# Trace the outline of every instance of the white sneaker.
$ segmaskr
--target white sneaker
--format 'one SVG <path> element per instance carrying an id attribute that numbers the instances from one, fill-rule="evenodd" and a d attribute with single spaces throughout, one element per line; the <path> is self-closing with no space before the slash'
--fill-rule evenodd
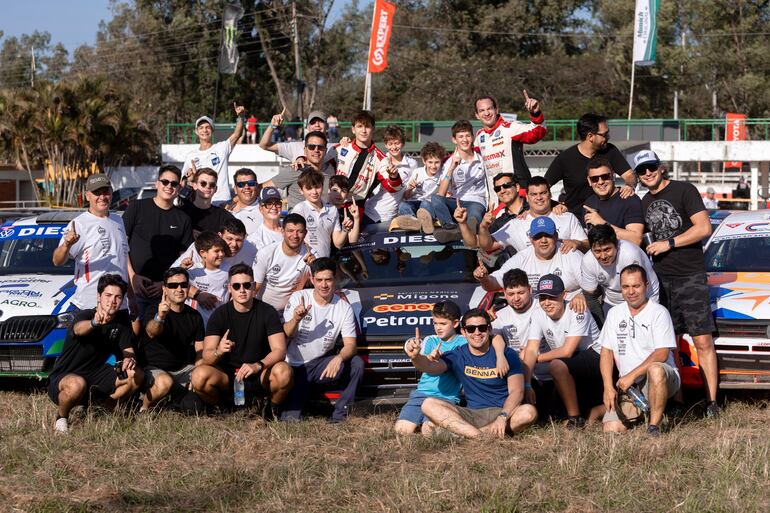
<path id="1" fill-rule="evenodd" d="M 69 428 L 68 425 L 68 420 L 65 418 L 58 418 L 55 423 L 54 428 L 54 432 L 57 433 L 64 434 L 68 433 Z"/>

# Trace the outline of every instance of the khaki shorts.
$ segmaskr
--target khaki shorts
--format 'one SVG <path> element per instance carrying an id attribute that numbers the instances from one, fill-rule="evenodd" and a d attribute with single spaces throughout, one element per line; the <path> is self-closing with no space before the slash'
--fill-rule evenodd
<path id="1" fill-rule="evenodd" d="M 665 371 L 668 396 L 668 398 L 672 397 L 679 389 L 681 385 L 681 382 L 679 374 L 677 370 L 666 363 L 660 363 Z M 614 409 L 606 412 L 603 418 L 603 423 L 621 421 Z M 642 393 L 647 397 L 649 397 L 649 384 L 647 381 L 645 376 L 642 381 L 637 382 L 637 387 L 641 382 L 642 386 Z"/>
<path id="2" fill-rule="evenodd" d="M 456 409 L 462 419 L 478 429 L 494 422 L 502 410 L 502 408 L 493 407 L 474 409 L 456 406 Z"/>
<path id="3" fill-rule="evenodd" d="M 173 379 L 174 383 L 187 387 L 191 380 L 191 374 L 195 367 L 194 365 L 189 364 L 176 371 L 168 371 L 155 367 L 149 365 L 144 368 L 145 374 L 145 388 L 148 389 L 153 385 L 157 376 L 164 373 L 170 375 Z"/>

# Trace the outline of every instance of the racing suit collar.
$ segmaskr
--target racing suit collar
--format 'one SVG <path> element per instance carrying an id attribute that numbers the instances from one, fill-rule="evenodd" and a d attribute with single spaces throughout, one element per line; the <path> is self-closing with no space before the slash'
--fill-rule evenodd
<path id="1" fill-rule="evenodd" d="M 489 128 L 482 128 L 482 131 L 488 134 L 489 134 L 495 131 L 504 121 L 502 117 L 503 116 L 498 115 L 498 119 L 497 120 L 493 126 Z"/>
<path id="2" fill-rule="evenodd" d="M 363 151 L 370 153 L 374 150 L 376 146 L 373 141 L 370 146 L 366 148 L 362 148 L 358 145 L 355 139 L 352 143 L 352 147 L 356 152 L 360 153 Z"/>

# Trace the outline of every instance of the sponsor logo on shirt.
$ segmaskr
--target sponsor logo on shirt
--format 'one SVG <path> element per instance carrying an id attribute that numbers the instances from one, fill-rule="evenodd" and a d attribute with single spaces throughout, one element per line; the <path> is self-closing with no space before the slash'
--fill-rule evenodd
<path id="1" fill-rule="evenodd" d="M 583 322 L 584 321 L 586 317 L 585 318 L 585 313 L 578 313 L 577 315 L 576 313 L 576 318 L 579 322 Z"/>
<path id="2" fill-rule="evenodd" d="M 494 152 L 483 156 L 483 161 L 487 161 L 500 158 L 504 155 L 504 151 L 497 151 L 499 152 Z"/>
<path id="3" fill-rule="evenodd" d="M 492 144 L 492 147 L 500 146 L 504 144 L 505 144 L 505 140 L 501 140 Z"/>
<path id="4" fill-rule="evenodd" d="M 626 321 L 624 320 L 620 322 L 618 326 L 620 331 L 624 333 L 627 329 L 628 325 Z"/>
<path id="5" fill-rule="evenodd" d="M 220 161 L 219 157 L 215 154 L 211 154 L 211 160 L 212 166 L 218 166 L 220 162 Z"/>
<path id="6" fill-rule="evenodd" d="M 497 373 L 496 369 L 492 368 L 483 368 L 473 367 L 466 365 L 464 368 L 464 374 L 470 377 L 480 379 L 493 379 L 497 378 Z"/>
<path id="7" fill-rule="evenodd" d="M 494 132 L 493 137 L 499 137 L 501 133 L 501 131 L 499 129 Z"/>
<path id="8" fill-rule="evenodd" d="M 558 276 L 562 276 L 562 272 L 560 268 L 557 267 L 553 272 L 554 275 Z"/>
<path id="9" fill-rule="evenodd" d="M 348 151 L 348 149 L 341 149 L 340 151 L 340 155 L 344 157 L 345 156 L 347 155 Z"/>
<path id="10" fill-rule="evenodd" d="M 599 283 L 605 284 L 607 282 L 608 276 L 604 273 L 603 272 L 599 274 L 598 279 Z"/>
<path id="11" fill-rule="evenodd" d="M 552 338 L 553 338 L 553 333 L 551 329 L 547 329 L 546 334 L 547 337 Z"/>
<path id="12" fill-rule="evenodd" d="M 279 274 L 281 270 L 281 266 L 277 264 L 275 265 L 269 269 L 268 274 L 270 274 L 274 275 Z"/>
<path id="13" fill-rule="evenodd" d="M 484 143 L 485 141 L 485 137 L 486 137 L 485 135 L 481 135 L 480 138 L 480 143 Z"/>

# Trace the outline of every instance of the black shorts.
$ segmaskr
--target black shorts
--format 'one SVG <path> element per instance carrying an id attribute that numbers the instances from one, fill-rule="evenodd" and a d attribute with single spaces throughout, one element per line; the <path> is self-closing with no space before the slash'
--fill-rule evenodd
<path id="1" fill-rule="evenodd" d="M 603 382 L 600 369 L 600 354 L 590 348 L 579 352 L 569 358 L 563 360 L 567 366 L 569 371 L 575 382 L 577 395 L 580 405 L 581 412 L 585 412 L 594 406 L 598 405 L 603 403 Z"/>
<path id="2" fill-rule="evenodd" d="M 67 373 L 49 376 L 48 394 L 51 400 L 58 405 L 59 391 L 59 385 L 61 380 L 68 375 L 76 375 L 81 377 L 86 381 L 87 389 L 83 399 L 83 404 L 87 404 L 92 395 L 98 399 L 103 399 L 111 395 L 115 392 L 116 386 L 117 375 L 113 366 L 105 364 L 89 372 L 85 373 Z"/>
<path id="3" fill-rule="evenodd" d="M 269 389 L 265 389 L 262 384 L 260 378 L 261 373 L 257 374 L 253 374 L 244 380 L 244 385 L 245 397 L 247 404 L 251 402 L 255 399 L 269 397 L 270 393 Z M 225 403 L 232 404 L 234 392 L 235 373 L 236 369 L 231 367 L 220 367 L 215 367 L 226 374 L 229 382 L 228 393 L 222 398 Z"/>
<path id="4" fill-rule="evenodd" d="M 709 291 L 705 274 L 698 274 L 685 276 L 658 276 L 660 284 L 660 304 L 669 310 L 675 331 L 678 335 L 686 333 L 692 336 L 711 334 L 716 330 L 710 304 Z"/>

